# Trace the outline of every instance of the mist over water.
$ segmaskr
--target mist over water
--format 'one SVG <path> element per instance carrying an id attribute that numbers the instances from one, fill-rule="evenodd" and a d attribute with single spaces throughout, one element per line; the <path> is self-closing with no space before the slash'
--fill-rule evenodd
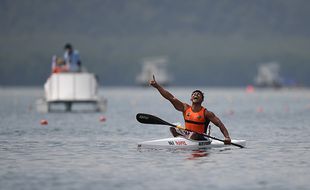
<path id="1" fill-rule="evenodd" d="M 137 143 L 141 141 L 170 137 L 168 127 L 164 126 L 143 125 L 135 120 L 136 113 L 140 112 L 154 114 L 170 122 L 182 121 L 182 114 L 178 112 L 152 88 L 104 88 L 100 93 L 108 99 L 108 109 L 107 113 L 76 112 L 72 113 L 56 112 L 45 114 L 36 112 L 34 105 L 35 100 L 43 95 L 43 90 L 35 88 L 1 88 L 0 93 L 0 183 L 2 189 L 79 189 L 174 189 L 200 189 L 205 188 L 220 189 L 308 189 L 310 147 L 309 132 L 310 90 L 257 90 L 253 93 L 246 93 L 244 89 L 202 88 L 206 97 L 205 106 L 220 117 L 228 129 L 233 139 L 247 139 L 247 148 L 241 149 L 235 147 L 197 151 L 141 150 L 137 149 Z M 180 100 L 188 102 L 192 88 L 169 88 Z M 221 132 L 213 125 L 212 135 L 222 138 Z M 46 119 L 49 125 L 40 125 L 40 119 Z M 102 115 L 107 118 L 106 122 L 99 122 Z"/>

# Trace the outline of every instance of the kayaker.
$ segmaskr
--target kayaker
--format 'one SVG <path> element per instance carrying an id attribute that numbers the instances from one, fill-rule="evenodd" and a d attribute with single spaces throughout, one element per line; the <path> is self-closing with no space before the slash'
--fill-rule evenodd
<path id="1" fill-rule="evenodd" d="M 230 144 L 231 140 L 228 131 L 225 126 L 217 116 L 212 112 L 203 107 L 202 103 L 204 99 L 204 94 L 200 90 L 196 90 L 192 92 L 190 99 L 192 103 L 192 105 L 187 104 L 182 102 L 175 97 L 169 92 L 156 82 L 154 74 L 152 79 L 149 84 L 158 90 L 163 97 L 171 102 L 175 109 L 183 113 L 183 115 L 185 122 L 185 129 L 171 127 L 170 130 L 174 137 L 179 136 L 183 136 L 190 139 L 197 140 L 203 140 L 208 139 L 202 134 L 205 133 L 210 122 L 210 121 L 220 129 L 225 138 L 225 144 Z"/>

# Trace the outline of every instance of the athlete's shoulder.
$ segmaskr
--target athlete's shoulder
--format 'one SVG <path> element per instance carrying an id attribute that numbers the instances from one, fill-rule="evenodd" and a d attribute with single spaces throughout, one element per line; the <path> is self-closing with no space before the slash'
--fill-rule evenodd
<path id="1" fill-rule="evenodd" d="M 216 116 L 215 115 L 212 111 L 210 111 L 205 108 L 205 116 L 209 118 L 212 117 Z"/>
<path id="2" fill-rule="evenodd" d="M 185 103 L 183 103 L 184 110 L 182 111 L 184 112 L 190 108 L 191 106 L 189 104 Z"/>

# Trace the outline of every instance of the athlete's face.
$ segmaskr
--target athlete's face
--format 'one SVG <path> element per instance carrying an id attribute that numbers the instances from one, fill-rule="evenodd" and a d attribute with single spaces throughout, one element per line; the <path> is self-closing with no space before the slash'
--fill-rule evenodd
<path id="1" fill-rule="evenodd" d="M 203 95 L 199 92 L 195 92 L 193 93 L 192 93 L 191 97 L 191 101 L 194 103 L 201 103 L 203 100 Z"/>

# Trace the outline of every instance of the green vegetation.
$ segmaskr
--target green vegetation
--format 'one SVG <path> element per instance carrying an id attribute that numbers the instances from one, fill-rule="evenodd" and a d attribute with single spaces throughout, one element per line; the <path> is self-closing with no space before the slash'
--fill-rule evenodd
<path id="1" fill-rule="evenodd" d="M 201 0 L 190 1 L 184 0 L 143 0 L 123 1 L 119 0 L 87 1 L 78 0 L 50 1 L 29 0 L 23 1 L 12 0 L 0 2 L 0 21 L 1 25 L 0 36 L 0 85 L 42 85 L 50 73 L 50 62 L 53 55 L 62 56 L 63 46 L 66 42 L 70 42 L 80 51 L 83 64 L 88 70 L 97 73 L 103 85 L 133 85 L 135 76 L 140 70 L 140 63 L 143 58 L 157 56 L 167 56 L 170 62 L 168 67 L 176 85 L 231 85 L 238 86 L 252 83 L 258 64 L 271 61 L 278 61 L 281 65 L 281 75 L 292 78 L 306 85 L 310 85 L 310 78 L 307 73 L 310 69 L 310 25 L 308 24 L 310 1 L 270 0 L 251 1 L 241 0 L 232 1 L 226 0 L 215 1 Z"/>

